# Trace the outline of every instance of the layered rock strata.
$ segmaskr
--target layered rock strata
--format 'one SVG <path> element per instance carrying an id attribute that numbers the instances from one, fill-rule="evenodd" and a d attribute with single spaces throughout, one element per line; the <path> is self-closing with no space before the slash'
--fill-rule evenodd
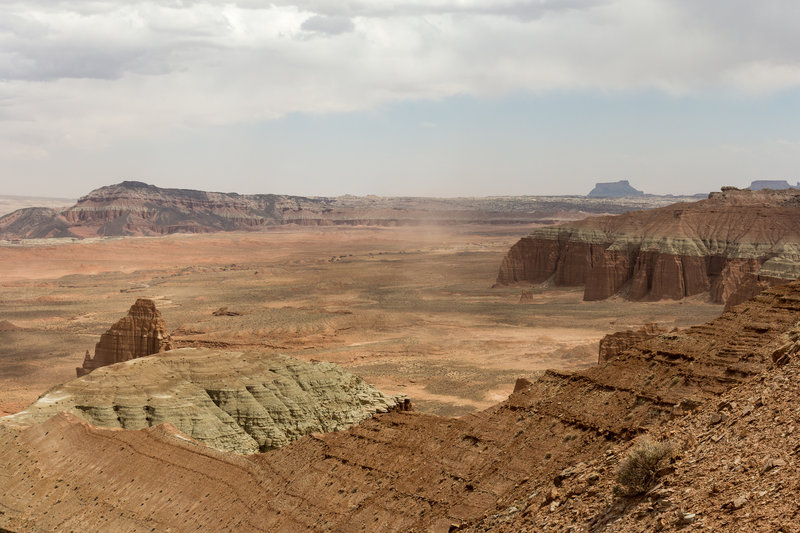
<path id="1" fill-rule="evenodd" d="M 638 329 L 621 331 L 606 335 L 599 341 L 598 363 L 602 364 L 611 360 L 619 356 L 627 350 L 635 346 L 660 334 L 665 334 L 667 330 L 654 323 L 648 323 Z"/>
<path id="2" fill-rule="evenodd" d="M 93 358 L 87 351 L 82 367 L 76 368 L 77 377 L 81 377 L 100 367 L 109 365 L 166 351 L 172 349 L 172 342 L 170 337 L 166 332 L 164 320 L 152 300 L 148 299 L 137 299 L 129 310 L 127 315 L 111 326 L 109 330 L 102 334 L 100 340 L 96 345 Z"/>
<path id="3" fill-rule="evenodd" d="M 485 411 L 454 419 L 409 412 L 392 412 L 374 417 L 345 431 L 305 437 L 281 449 L 245 457 L 224 454 L 195 445 L 166 425 L 137 432 L 94 428 L 70 415 L 61 415 L 28 427 L 11 418 L 0 424 L 0 467 L 7 476 L 0 498 L 0 526 L 12 529 L 127 529 L 234 529 L 258 531 L 436 531 L 471 530 L 524 531 L 564 530 L 573 525 L 580 530 L 600 531 L 613 510 L 617 463 L 635 436 L 665 427 L 689 413 L 719 409 L 719 398 L 740 386 L 756 386 L 800 319 L 800 283 L 771 288 L 750 302 L 730 309 L 708 324 L 654 337 L 601 365 L 572 374 L 548 370 L 536 383 L 519 382 L 509 400 Z M 736 444 L 745 434 L 708 430 L 709 419 L 702 419 L 705 428 L 694 433 L 707 451 L 713 442 Z M 593 515 L 584 514 L 580 499 L 594 497 L 599 502 Z M 736 464 L 717 469 L 721 490 L 732 492 L 724 477 Z M 786 483 L 776 495 L 794 499 L 795 483 Z M 762 488 L 757 467 L 747 485 Z M 167 358 L 164 354 L 127 363 L 135 365 Z M 708 493 L 686 491 L 680 497 L 707 498 Z M 765 425 L 775 424 L 770 410 L 762 412 Z M 780 415 L 784 433 L 794 420 Z M 638 515 L 651 519 L 645 504 Z M 557 514 L 564 528 L 552 522 Z M 587 471 L 589 464 L 603 467 Z"/>
<path id="4" fill-rule="evenodd" d="M 308 433 L 333 431 L 346 428 L 378 412 L 408 408 L 402 398 L 388 397 L 355 376 L 330 363 L 311 364 L 280 355 L 184 348 L 97 369 L 89 375 L 67 383 L 50 391 L 25 410 L 13 417 L 16 422 L 29 424 L 43 421 L 62 411 L 70 412 L 97 426 L 138 430 L 168 422 L 187 435 L 216 449 L 246 454 L 278 448 Z"/>
<path id="5" fill-rule="evenodd" d="M 615 216 L 594 217 L 558 226 L 538 229 L 514 245 L 503 260 L 496 281 L 501 285 L 523 282 L 540 283 L 551 279 L 556 286 L 584 286 L 584 300 L 600 300 L 619 294 L 633 300 L 677 299 L 707 293 L 712 301 L 732 305 L 740 303 L 769 286 L 795 280 L 800 274 L 800 191 L 751 191 L 726 188 L 721 193 L 712 193 L 708 199 L 694 203 L 680 203 L 652 210 L 631 212 Z"/>
<path id="6" fill-rule="evenodd" d="M 268 194 L 246 195 L 179 189 L 166 189 L 134 181 L 125 182 L 100 188 L 79 199 L 76 204 L 66 209 L 29 208 L 18 210 L 0 218 L 0 240 L 10 240 L 57 237 L 81 238 L 103 236 L 160 235 L 179 233 L 204 233 L 224 231 L 252 231 L 284 224 L 311 225 L 368 225 L 387 226 L 433 224 L 510 224 L 551 223 L 585 217 L 586 213 L 616 213 L 666 204 L 670 200 L 660 197 L 613 199 L 574 197 L 532 197 L 447 198 L 354 196 L 328 197 L 306 197 Z"/>

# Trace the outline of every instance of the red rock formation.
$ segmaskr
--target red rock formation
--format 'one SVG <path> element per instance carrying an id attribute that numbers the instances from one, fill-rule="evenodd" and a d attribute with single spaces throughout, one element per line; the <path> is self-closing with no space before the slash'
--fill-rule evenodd
<path id="1" fill-rule="evenodd" d="M 411 412 L 389 412 L 344 431 L 307 436 L 282 449 L 245 457 L 212 450 L 165 426 L 135 432 L 95 428 L 63 413 L 37 425 L 0 424 L 0 469 L 5 475 L 0 496 L 0 527 L 16 530 L 159 530 L 380 531 L 427 531 L 474 530 L 468 526 L 489 516 L 500 531 L 563 531 L 571 524 L 598 531 L 580 505 L 583 498 L 598 498 L 597 520 L 607 517 L 617 505 L 612 493 L 618 461 L 632 437 L 681 419 L 688 404 L 709 414 L 720 406 L 720 394 L 759 383 L 758 378 L 773 365 L 773 353 L 785 344 L 800 317 L 800 282 L 771 289 L 709 323 L 645 341 L 606 363 L 573 374 L 549 371 L 534 382 L 519 381 L 508 400 L 485 411 L 453 419 Z M 740 486 L 775 491 L 776 496 L 759 497 L 759 506 L 778 499 L 791 505 L 788 520 L 796 510 L 796 480 L 777 486 L 759 474 L 765 457 L 748 457 L 748 448 L 738 445 L 756 421 L 765 428 L 758 438 L 775 442 L 782 431 L 795 439 L 778 451 L 790 459 L 796 448 L 796 395 L 783 398 L 780 429 L 775 436 L 776 415 L 769 402 L 732 433 L 726 423 L 711 428 L 707 417 L 693 432 L 696 445 L 703 438 L 703 459 L 717 446 L 730 445 L 746 468 L 735 470 L 734 455 L 707 476 L 717 476 L 718 490 L 691 491 L 698 499 L 710 497 L 719 490 L 734 491 L 727 476 L 744 471 Z M 655 519 L 648 507 L 677 511 L 668 501 L 620 501 L 634 515 Z M 558 512 L 570 521 L 563 528 L 547 524 L 527 528 L 509 521 L 528 517 L 542 523 Z M 762 402 L 758 390 L 749 390 L 736 407 Z M 799 382 L 796 376 L 774 384 L 773 402 L 785 393 L 778 388 Z M 741 517 L 717 506 L 715 513 L 735 524 Z M 586 473 L 586 464 L 608 463 Z M 675 498 L 691 492 L 675 490 Z"/>
<path id="2" fill-rule="evenodd" d="M 97 368 L 165 351 L 172 349 L 172 342 L 165 329 L 165 323 L 153 301 L 148 299 L 137 299 L 126 316 L 113 325 L 108 331 L 101 336 L 100 341 L 96 344 L 94 357 L 90 357 L 88 350 L 82 366 L 75 369 L 79 378 Z"/>
<path id="3" fill-rule="evenodd" d="M 636 330 L 629 330 L 621 331 L 606 335 L 601 340 L 599 344 L 598 363 L 602 364 L 616 358 L 625 351 L 640 343 L 666 332 L 667 330 L 654 323 L 649 323 Z"/>
<path id="4" fill-rule="evenodd" d="M 693 203 L 681 203 L 653 210 L 631 212 L 615 216 L 592 217 L 580 221 L 537 230 L 514 245 L 502 262 L 496 282 L 501 285 L 522 282 L 540 283 L 551 279 L 556 286 L 585 286 L 584 300 L 598 300 L 621 294 L 635 300 L 678 299 L 707 292 L 716 303 L 738 303 L 752 297 L 766 287 L 796 279 L 800 273 L 800 262 L 797 257 L 800 246 L 800 191 L 740 191 L 727 188 L 720 193 L 712 193 L 708 199 Z"/>

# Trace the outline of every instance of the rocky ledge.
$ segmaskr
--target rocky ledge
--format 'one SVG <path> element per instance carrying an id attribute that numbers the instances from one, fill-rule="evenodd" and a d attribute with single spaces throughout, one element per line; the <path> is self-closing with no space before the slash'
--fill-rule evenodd
<path id="1" fill-rule="evenodd" d="M 344 429 L 379 412 L 408 409 L 408 400 L 386 396 L 359 378 L 330 363 L 306 363 L 287 356 L 259 353 L 223 352 L 204 349 L 183 348 L 100 368 L 88 375 L 52 389 L 24 411 L 5 419 L 18 424 L 31 424 L 41 422 L 63 411 L 70 412 L 97 426 L 138 430 L 168 422 L 188 436 L 216 449 L 246 454 L 278 448 L 306 434 Z"/>
<path id="2" fill-rule="evenodd" d="M 787 282 L 800 276 L 800 190 L 756 191 L 723 188 L 723 192 L 710 194 L 708 199 L 690 203 L 680 203 L 652 210 L 631 212 L 615 216 L 592 217 L 577 222 L 539 229 L 515 244 L 504 258 L 496 282 L 503 285 L 519 282 L 541 283 L 550 280 L 557 286 L 585 286 L 584 300 L 601 300 L 617 294 L 635 300 L 679 299 L 708 292 L 713 302 L 735 305 L 753 296 L 766 287 Z"/>

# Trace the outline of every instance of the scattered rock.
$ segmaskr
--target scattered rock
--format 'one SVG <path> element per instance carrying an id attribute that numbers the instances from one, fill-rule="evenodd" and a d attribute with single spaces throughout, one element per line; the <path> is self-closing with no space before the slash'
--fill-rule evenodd
<path id="1" fill-rule="evenodd" d="M 785 365 L 790 359 L 794 355 L 800 350 L 800 343 L 796 342 L 792 342 L 785 344 L 773 352 L 772 357 L 774 363 L 779 366 Z"/>
<path id="2" fill-rule="evenodd" d="M 748 502 L 747 496 L 742 495 L 735 498 L 729 502 L 723 505 L 723 507 L 732 510 L 736 510 L 740 509 L 745 506 Z"/>
<path id="3" fill-rule="evenodd" d="M 723 422 L 727 419 L 727 415 L 723 413 L 716 412 L 711 415 L 711 416 L 709 420 L 710 425 L 715 425 L 719 424 Z"/>
<path id="4" fill-rule="evenodd" d="M 679 410 L 686 412 L 692 411 L 696 409 L 702 405 L 702 402 L 698 400 L 690 398 L 683 398 L 677 406 Z"/>
<path id="5" fill-rule="evenodd" d="M 682 512 L 678 514 L 678 518 L 675 524 L 680 527 L 692 524 L 696 521 L 696 513 L 691 513 Z"/>
<path id="6" fill-rule="evenodd" d="M 784 459 L 778 458 L 768 458 L 765 462 L 761 470 L 762 474 L 774 468 L 779 467 L 787 465 Z"/>
<path id="7" fill-rule="evenodd" d="M 242 313 L 230 310 L 228 307 L 220 307 L 220 308 L 212 312 L 212 316 L 241 316 Z"/>

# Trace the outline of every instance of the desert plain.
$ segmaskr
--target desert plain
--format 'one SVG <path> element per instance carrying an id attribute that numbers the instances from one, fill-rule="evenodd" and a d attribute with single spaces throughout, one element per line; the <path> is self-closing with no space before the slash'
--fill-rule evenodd
<path id="1" fill-rule="evenodd" d="M 335 362 L 389 394 L 407 394 L 416 410 L 454 417 L 486 408 L 508 397 L 518 377 L 534 378 L 547 368 L 574 370 L 596 364 L 598 341 L 606 334 L 654 322 L 668 329 L 702 323 L 720 315 L 722 308 L 701 295 L 679 301 L 631 302 L 616 297 L 600 302 L 583 302 L 583 289 L 524 285 L 493 287 L 500 263 L 511 245 L 537 226 L 528 224 L 492 225 L 464 224 L 415 227 L 337 227 L 281 226 L 267 231 L 142 237 L 25 241 L 0 247 L 0 415 L 16 413 L 52 387 L 72 379 L 87 350 L 92 351 L 100 335 L 140 297 L 154 298 L 176 346 L 276 351 L 306 360 Z M 533 291 L 533 301 L 520 303 L 521 290 Z"/>

